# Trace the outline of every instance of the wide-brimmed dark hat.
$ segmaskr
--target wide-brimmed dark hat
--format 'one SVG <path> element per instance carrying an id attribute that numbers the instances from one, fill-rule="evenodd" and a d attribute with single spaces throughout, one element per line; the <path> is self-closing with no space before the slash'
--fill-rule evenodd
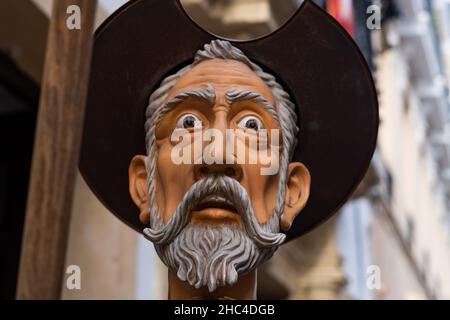
<path id="1" fill-rule="evenodd" d="M 251 41 L 229 41 L 243 51 L 251 60 L 276 77 L 290 94 L 298 109 L 300 133 L 293 161 L 304 162 L 311 174 L 311 192 L 307 205 L 297 217 L 288 233 L 288 240 L 301 235 L 314 228 L 329 217 L 346 201 L 363 177 L 370 163 L 376 144 L 378 124 L 378 109 L 376 93 L 370 71 L 362 55 L 354 41 L 336 21 L 311 1 L 305 1 L 296 13 L 281 28 L 269 35 Z M 136 0 L 130 2 L 111 16 L 96 32 L 80 162 L 81 173 L 92 190 L 107 208 L 128 225 L 140 232 L 147 226 L 140 223 L 138 210 L 129 195 L 128 169 L 131 159 L 138 154 L 146 154 L 144 122 L 149 96 L 160 84 L 163 78 L 192 62 L 195 53 L 206 44 L 219 37 L 208 33 L 191 20 L 178 0 Z"/>

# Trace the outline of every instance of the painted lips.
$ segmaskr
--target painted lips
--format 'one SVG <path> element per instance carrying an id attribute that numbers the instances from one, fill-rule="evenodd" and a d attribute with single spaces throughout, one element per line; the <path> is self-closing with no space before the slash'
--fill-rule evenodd
<path id="1" fill-rule="evenodd" d="M 232 202 L 223 195 L 219 194 L 211 194 L 202 199 L 198 204 L 195 210 L 196 211 L 201 211 L 205 209 L 211 208 L 215 208 L 222 209 L 232 212 L 237 213 L 237 209 L 235 207 Z"/>

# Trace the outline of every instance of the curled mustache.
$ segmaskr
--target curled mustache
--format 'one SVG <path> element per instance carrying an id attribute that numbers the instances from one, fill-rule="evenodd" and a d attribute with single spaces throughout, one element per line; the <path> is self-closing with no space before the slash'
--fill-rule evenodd
<path id="1" fill-rule="evenodd" d="M 145 228 L 143 231 L 145 237 L 157 245 L 163 245 L 171 243 L 173 240 L 189 222 L 192 211 L 203 198 L 210 194 L 217 193 L 222 193 L 226 195 L 236 208 L 238 213 L 242 218 L 245 230 L 251 239 L 261 248 L 281 245 L 284 241 L 286 237 L 283 233 L 276 233 L 266 230 L 256 219 L 250 199 L 245 189 L 234 179 L 224 175 L 211 175 L 198 181 L 187 191 L 168 223 L 159 227 L 151 228 Z M 273 214 L 278 215 L 278 211 Z"/>

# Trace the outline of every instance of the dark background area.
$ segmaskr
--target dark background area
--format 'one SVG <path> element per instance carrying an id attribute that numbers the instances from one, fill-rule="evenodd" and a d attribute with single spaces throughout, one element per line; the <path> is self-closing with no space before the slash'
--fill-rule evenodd
<path id="1" fill-rule="evenodd" d="M 39 97 L 39 86 L 18 69 L 14 62 L 4 53 L 0 51 L 0 175 L 0 262 L 0 299 L 14 299 L 20 253 L 20 249 L 30 169 L 36 117 Z"/>

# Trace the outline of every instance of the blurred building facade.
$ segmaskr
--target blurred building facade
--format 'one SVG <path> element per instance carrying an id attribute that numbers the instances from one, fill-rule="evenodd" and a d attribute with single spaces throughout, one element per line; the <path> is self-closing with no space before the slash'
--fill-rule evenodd
<path id="1" fill-rule="evenodd" d="M 352 280 L 348 288 L 354 297 L 374 299 L 448 299 L 450 295 L 450 197 L 449 164 L 450 156 L 449 113 L 449 44 L 450 2 L 438 0 L 399 0 L 393 1 L 374 2 L 383 6 L 384 17 L 381 29 L 371 33 L 374 50 L 375 76 L 379 93 L 381 123 L 379 132 L 378 151 L 372 164 L 378 182 L 366 192 L 364 197 L 348 205 L 343 209 L 338 230 L 341 250 L 345 256 L 344 263 L 346 273 Z M 367 270 L 371 265 L 379 268 L 381 284 L 379 290 L 371 290 L 366 282 L 371 270 Z"/>

